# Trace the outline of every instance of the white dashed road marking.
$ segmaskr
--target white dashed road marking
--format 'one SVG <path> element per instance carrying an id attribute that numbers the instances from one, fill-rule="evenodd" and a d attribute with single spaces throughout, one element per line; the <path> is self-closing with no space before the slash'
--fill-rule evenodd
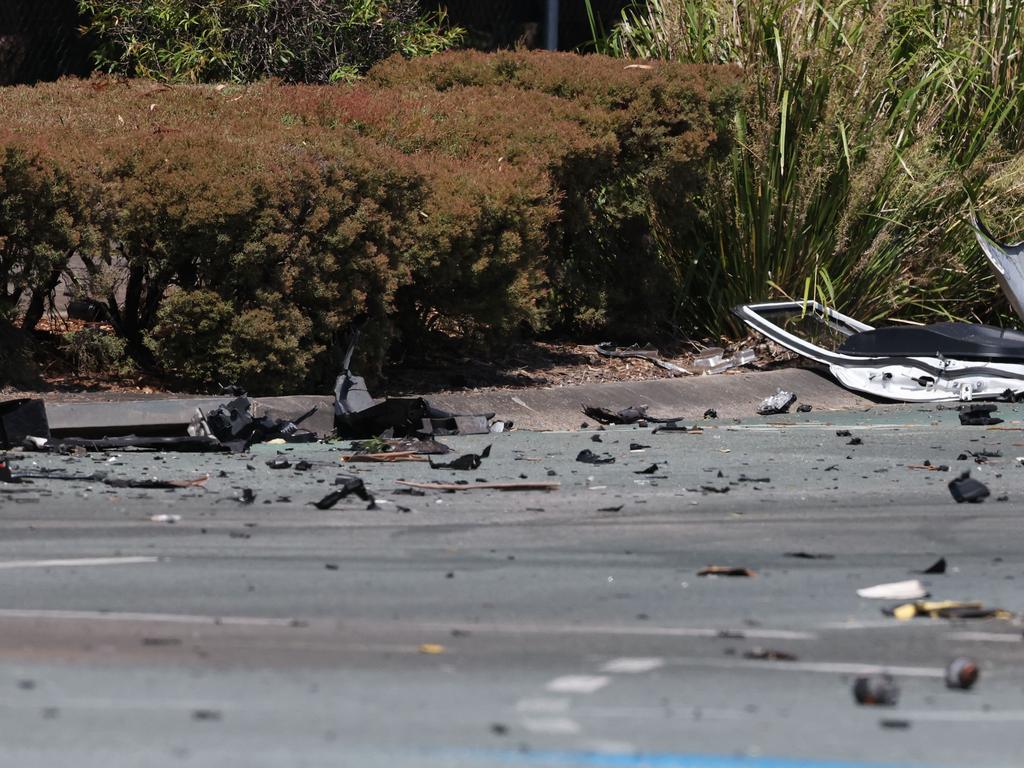
<path id="1" fill-rule="evenodd" d="M 129 557 L 83 558 L 69 559 L 33 560 L 24 560 L 0 562 L 0 569 L 37 568 L 64 567 L 74 567 L 141 564 L 160 562 L 158 557 L 142 556 L 131 556 Z"/>
<path id="2" fill-rule="evenodd" d="M 555 678 L 546 684 L 545 689 L 550 692 L 560 693 L 591 694 L 606 686 L 610 679 L 606 676 L 570 675 Z"/>
<path id="3" fill-rule="evenodd" d="M 539 733 L 559 735 L 574 735 L 579 733 L 581 729 L 579 724 L 575 721 L 566 717 L 546 717 L 544 718 L 524 718 L 521 723 L 525 729 L 534 733 Z"/>
<path id="4" fill-rule="evenodd" d="M 629 674 L 634 674 L 648 672 L 663 666 L 664 662 L 661 658 L 627 657 L 622 657 L 611 660 L 602 666 L 601 671 L 606 673 Z"/>

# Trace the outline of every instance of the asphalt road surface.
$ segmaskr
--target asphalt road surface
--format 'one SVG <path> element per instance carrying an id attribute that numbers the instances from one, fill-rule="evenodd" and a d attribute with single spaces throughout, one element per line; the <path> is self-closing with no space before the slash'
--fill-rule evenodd
<path id="1" fill-rule="evenodd" d="M 109 477 L 190 480 L 209 473 L 205 486 L 158 491 L 52 479 L 0 486 L 0 762 L 14 766 L 544 766 L 696 768 L 799 768 L 848 766 L 1020 766 L 1024 735 L 1024 640 L 1016 620 L 895 620 L 881 611 L 897 602 L 857 597 L 857 588 L 919 577 L 935 599 L 975 600 L 1016 613 L 1024 609 L 1024 465 L 1024 409 L 1001 404 L 999 428 L 960 426 L 955 410 L 891 406 L 858 413 L 820 413 L 704 422 L 702 433 L 670 433 L 630 427 L 571 433 L 517 433 L 444 439 L 460 453 L 494 447 L 475 471 L 435 470 L 422 463 L 341 465 L 341 445 L 261 446 L 241 456 L 123 453 L 85 456 L 10 455 L 15 472 L 109 473 Z M 397 494 L 398 480 L 559 482 L 556 491 Z M 889 670 L 902 691 L 895 707 L 857 706 L 850 692 L 856 675 Z M 356 472 L 379 499 L 377 510 L 350 496 L 326 511 L 313 507 L 342 472 Z M 970 692 L 946 689 L 942 673 L 949 659 L 965 654 L 979 659 L 982 677 Z M 992 491 L 982 504 L 955 504 L 946 483 L 967 468 Z M 709 564 L 753 569 L 752 577 L 699 577 Z M 574 460 L 583 448 L 615 457 L 614 464 L 588 465 Z M 267 467 L 279 455 L 313 464 L 307 471 Z M 917 574 L 941 556 L 949 563 L 945 575 Z M 236 500 L 247 487 L 256 494 L 250 505 Z"/>

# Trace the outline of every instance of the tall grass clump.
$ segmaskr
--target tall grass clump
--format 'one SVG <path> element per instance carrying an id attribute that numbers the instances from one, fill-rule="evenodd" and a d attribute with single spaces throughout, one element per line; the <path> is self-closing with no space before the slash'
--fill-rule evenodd
<path id="1" fill-rule="evenodd" d="M 703 230 L 698 238 L 656 224 L 660 248 L 680 272 L 681 328 L 688 332 L 721 332 L 729 327 L 728 307 L 751 299 L 815 297 L 870 321 L 948 316 L 993 320 L 1005 310 L 1005 302 L 992 299 L 995 288 L 964 220 L 972 200 L 1000 234 L 1019 231 L 1024 198 L 1024 3 L 1019 0 L 939 0 L 925 4 L 912 0 L 648 0 L 625 9 L 620 23 L 595 43 L 602 52 L 625 57 L 667 59 L 688 63 L 734 63 L 743 68 L 748 91 L 735 120 L 736 144 L 730 156 L 713 169 L 713 180 L 702 200 Z"/>

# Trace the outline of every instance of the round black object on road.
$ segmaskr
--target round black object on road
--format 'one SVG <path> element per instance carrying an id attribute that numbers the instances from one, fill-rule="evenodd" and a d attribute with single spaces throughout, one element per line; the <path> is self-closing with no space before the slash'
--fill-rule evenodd
<path id="1" fill-rule="evenodd" d="M 853 688 L 854 697 L 858 704 L 878 706 L 894 706 L 898 703 L 899 695 L 899 688 L 892 676 L 887 674 L 873 675 L 858 677 L 855 682 Z"/>
<path id="2" fill-rule="evenodd" d="M 949 664 L 946 670 L 945 679 L 947 687 L 955 689 L 968 690 L 977 682 L 980 673 L 977 662 L 969 657 L 958 657 Z"/>

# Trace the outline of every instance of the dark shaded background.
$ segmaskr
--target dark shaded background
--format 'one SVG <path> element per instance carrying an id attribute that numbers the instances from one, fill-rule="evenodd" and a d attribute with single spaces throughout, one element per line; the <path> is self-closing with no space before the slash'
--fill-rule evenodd
<path id="1" fill-rule="evenodd" d="M 0 0 L 0 85 L 5 85 L 52 80 L 64 75 L 86 75 L 90 69 L 89 55 L 90 42 L 79 35 L 80 20 L 76 0 Z M 450 22 L 467 28 L 470 33 L 468 44 L 483 50 L 512 47 L 520 44 L 530 47 L 541 47 L 544 39 L 545 0 L 448 0 L 447 5 Z M 591 35 L 584 0 L 561 0 L 559 36 L 561 50 L 572 50 L 590 41 Z M 592 0 L 592 4 L 606 28 L 612 25 L 627 2 L 623 0 Z M 424 8 L 433 7 L 431 2 L 422 2 Z"/>

